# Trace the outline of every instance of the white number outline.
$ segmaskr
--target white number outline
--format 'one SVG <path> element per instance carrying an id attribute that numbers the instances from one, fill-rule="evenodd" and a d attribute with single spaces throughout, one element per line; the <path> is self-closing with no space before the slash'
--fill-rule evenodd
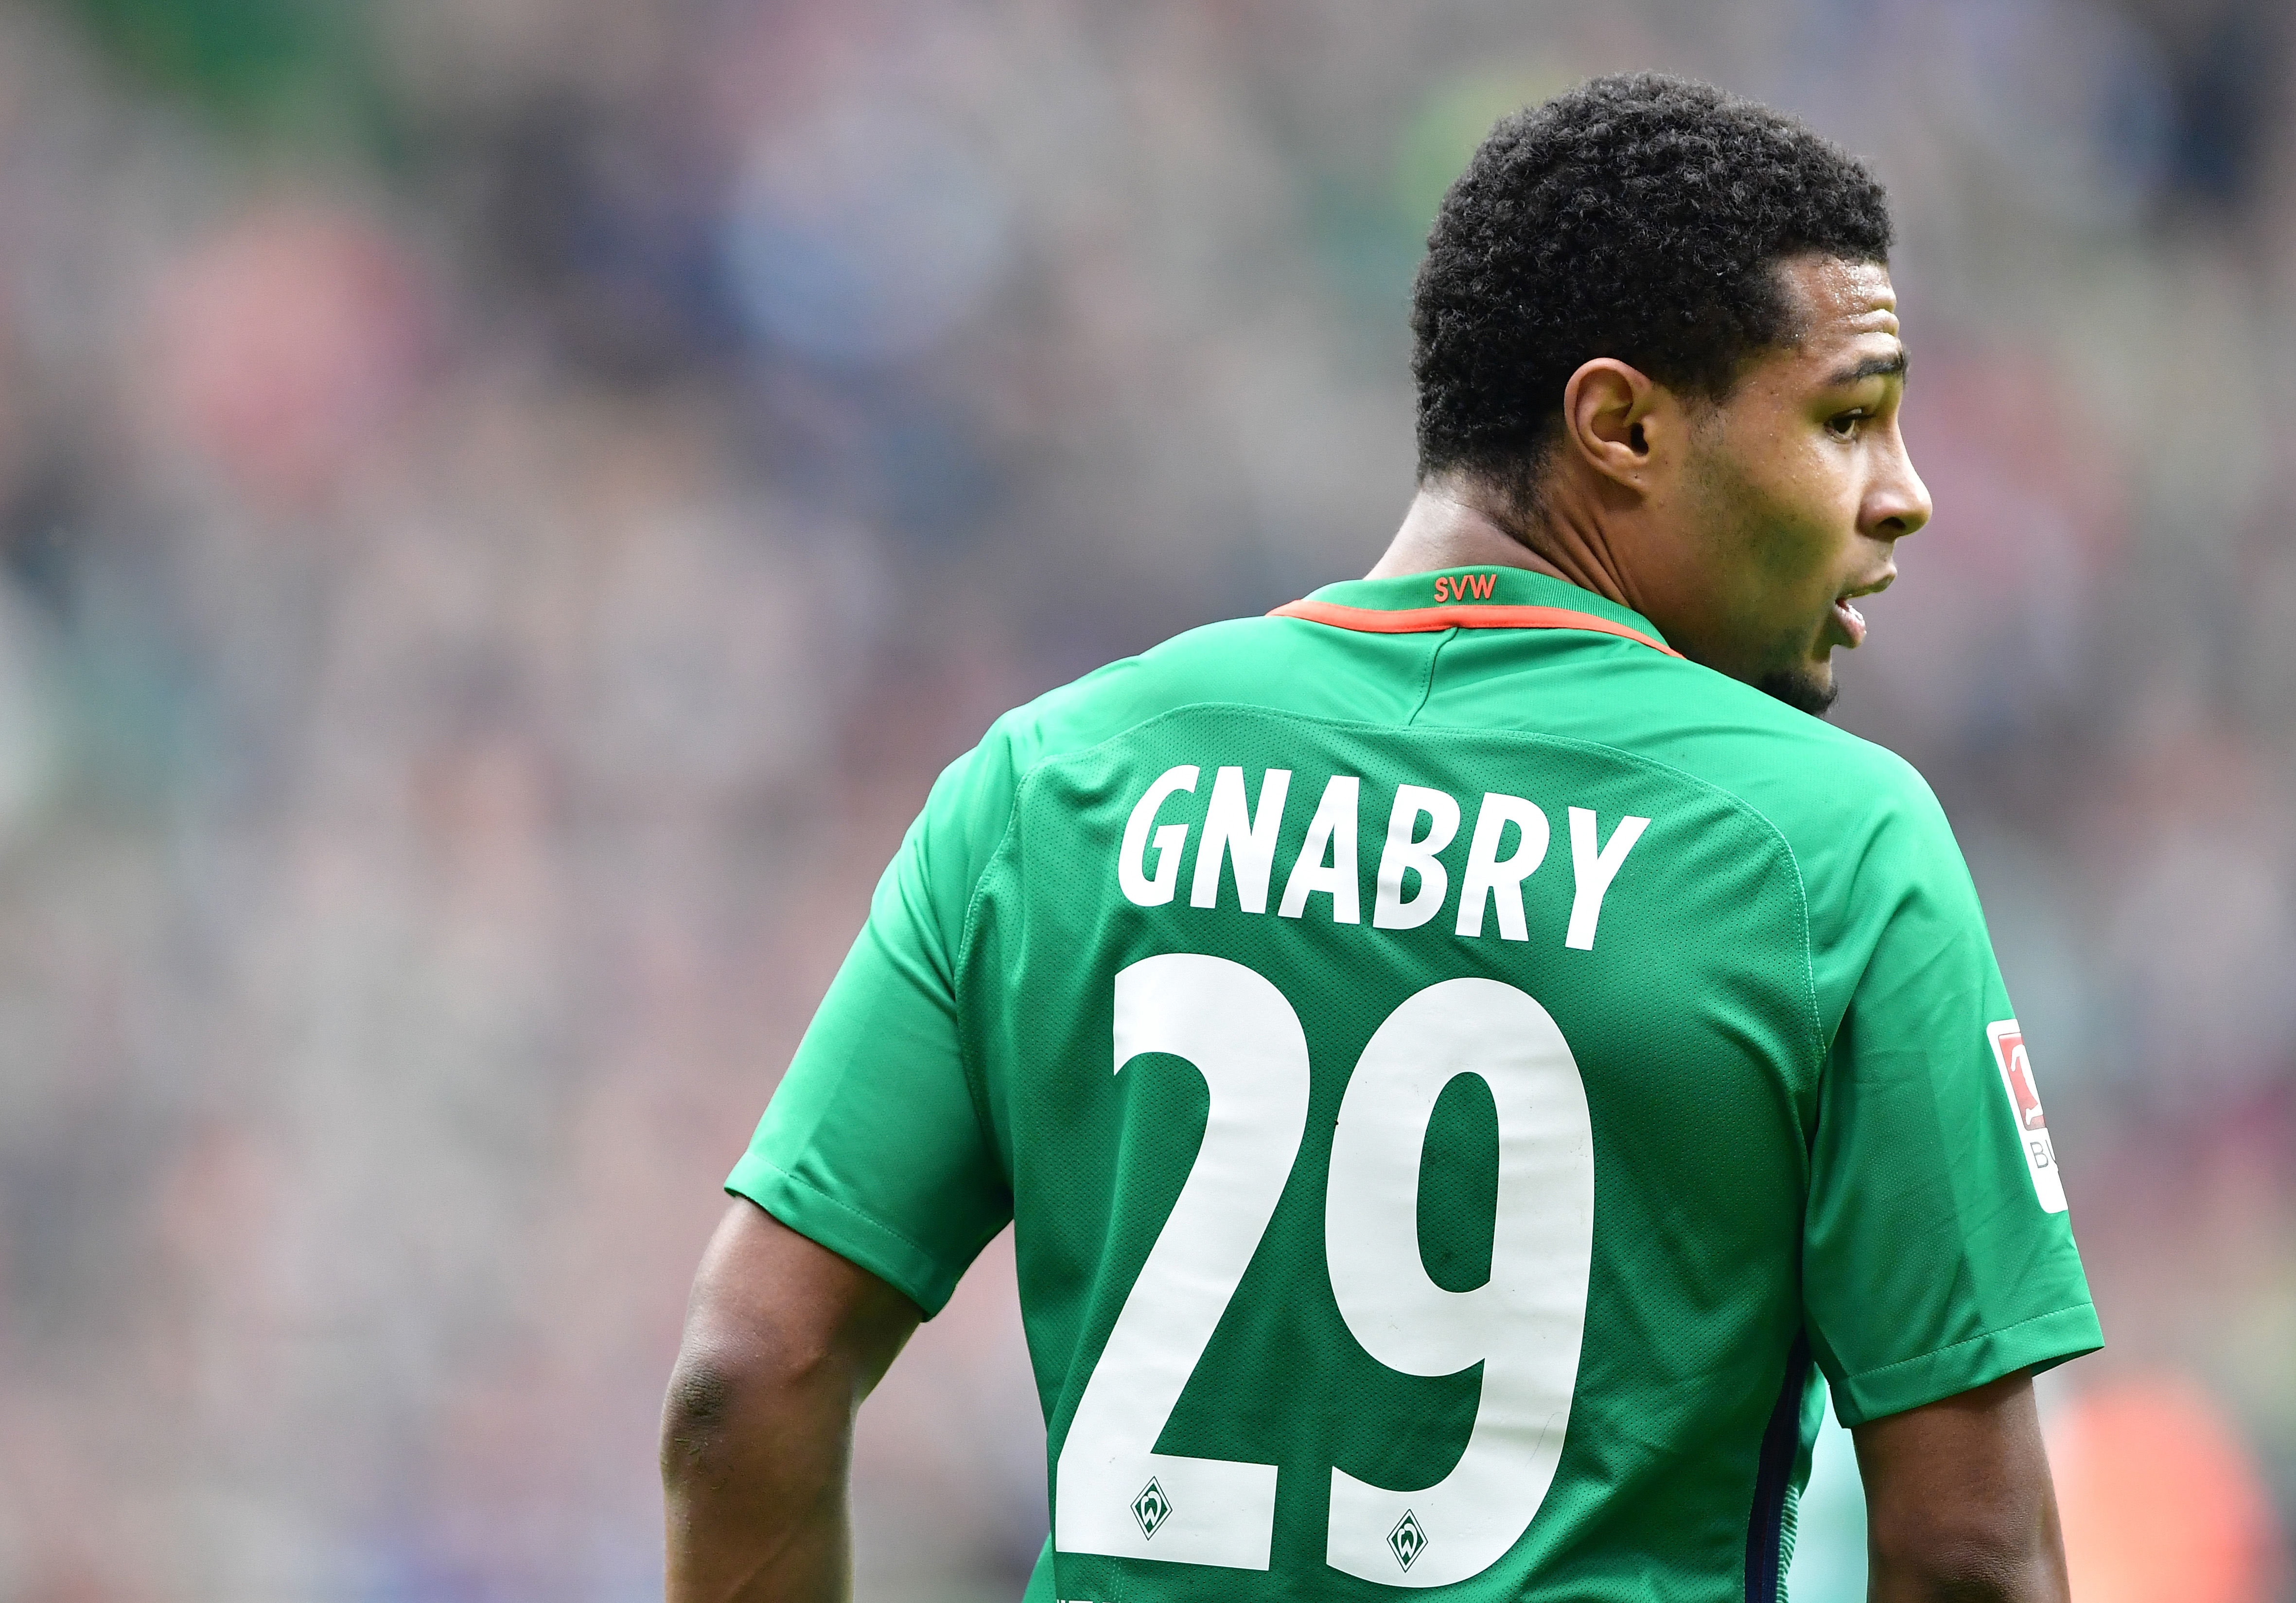
<path id="1" fill-rule="evenodd" d="M 1204 1076 L 1210 1098 L 1203 1141 L 1177 1198 L 1124 1303 L 1069 1426 L 1056 1468 L 1055 1546 L 1059 1550 L 1259 1570 L 1268 1569 L 1277 1467 L 1158 1453 L 1153 1448 L 1270 1222 L 1302 1141 L 1310 1084 L 1308 1052 L 1296 1011 L 1271 982 L 1246 966 L 1208 955 L 1171 953 L 1130 964 L 1115 977 L 1114 1072 L 1146 1051 L 1185 1058 Z M 1153 1523 L 1135 1514 L 1133 1506 L 1153 1481 L 1163 1511 Z"/>
<path id="2" fill-rule="evenodd" d="M 1335 1298 L 1352 1336 L 1380 1364 L 1406 1374 L 1442 1377 L 1482 1363 L 1481 1390 L 1469 1440 L 1454 1468 L 1432 1486 L 1384 1489 L 1332 1468 L 1326 1564 L 1341 1572 L 1398 1587 L 1425 1588 L 1464 1581 L 1489 1568 L 1520 1541 L 1546 1497 L 1557 1468 L 1577 1379 L 1590 1279 L 1595 1182 L 1591 1122 L 1581 1078 L 1567 1042 L 1546 1009 L 1515 986 L 1467 977 L 1433 985 L 1407 998 L 1373 1034 L 1350 1078 L 1338 1115 L 1326 1192 L 1326 1259 Z M 1453 1293 L 1428 1277 L 1419 1245 L 1418 1198 L 1426 1134 L 1437 1100 L 1452 1080 L 1469 1074 L 1485 1080 L 1497 1115 L 1499 1160 L 1490 1276 L 1480 1287 Z M 1406 1517 L 1419 1527 L 1418 1550 L 1406 1559 L 1390 1541 Z"/>
<path id="3" fill-rule="evenodd" d="M 1592 1125 L 1575 1056 L 1551 1016 L 1528 994 L 1496 980 L 1463 977 L 1423 988 L 1390 1014 L 1364 1049 L 1341 1100 L 1325 1193 L 1326 1259 L 1336 1301 L 1353 1337 L 1377 1362 L 1408 1375 L 1445 1376 L 1482 1363 L 1482 1390 L 1470 1438 L 1452 1471 L 1430 1487 L 1388 1490 L 1332 1468 L 1326 1565 L 1347 1574 L 1403 1589 L 1451 1584 L 1484 1572 L 1521 1540 L 1550 1488 L 1568 1428 L 1590 1282 L 1594 1195 Z M 1069 1425 L 1056 1468 L 1054 1542 L 1056 1550 L 1259 1570 L 1269 1568 L 1277 1467 L 1155 1452 L 1155 1444 L 1265 1234 L 1301 1147 L 1310 1083 L 1308 1051 L 1296 1010 L 1272 983 L 1242 963 L 1179 953 L 1136 962 L 1116 976 L 1114 1073 L 1144 1051 L 1182 1056 L 1204 1075 L 1210 1099 L 1204 1139 L 1172 1210 L 1128 1296 Z M 1498 1111 L 1500 1166 L 1490 1278 L 1481 1287 L 1454 1294 L 1428 1278 L 1418 1247 L 1417 1196 L 1427 1128 L 1443 1088 L 1464 1073 L 1484 1078 Z M 1394 1538 L 1406 1525 L 1417 1527 L 1402 1551 Z"/>

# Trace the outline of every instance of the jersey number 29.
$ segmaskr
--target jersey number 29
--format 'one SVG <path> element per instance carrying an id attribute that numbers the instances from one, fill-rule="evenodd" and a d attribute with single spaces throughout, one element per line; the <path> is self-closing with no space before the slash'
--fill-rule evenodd
<path id="1" fill-rule="evenodd" d="M 1341 1572 L 1398 1587 L 1433 1587 L 1468 1579 L 1498 1561 L 1526 1532 L 1553 1479 L 1566 1430 L 1582 1341 L 1593 1236 L 1594 1154 L 1584 1087 L 1570 1046 L 1544 1007 L 1518 987 L 1472 977 L 1437 983 L 1407 998 L 1373 1034 L 1345 1090 L 1333 1138 L 1325 1203 L 1325 1253 L 1335 1301 L 1353 1337 L 1379 1363 L 1408 1375 L 1439 1377 L 1483 1364 L 1479 1411 L 1456 1467 L 1433 1486 L 1386 1489 L 1331 1468 L 1325 1563 Z M 1056 1467 L 1054 1547 L 1062 1551 L 1264 1570 L 1269 1566 L 1278 1467 L 1158 1452 L 1155 1444 L 1266 1231 L 1302 1142 L 1310 1088 L 1309 1054 L 1297 1011 L 1271 981 L 1245 965 L 1203 954 L 1164 954 L 1130 965 L 1115 977 L 1114 1071 L 1144 1052 L 1177 1055 L 1201 1073 L 1210 1094 L 1205 1133 L 1194 1165 L 1121 1309 L 1071 1419 Z M 1428 1276 L 1418 1245 L 1419 1171 L 1431 1116 L 1446 1084 L 1465 1073 L 1483 1078 L 1497 1108 L 1499 1164 L 1490 1278 L 1472 1291 L 1449 1292 Z M 1342 1398 L 1300 1397 L 1300 1407 L 1344 1407 Z"/>

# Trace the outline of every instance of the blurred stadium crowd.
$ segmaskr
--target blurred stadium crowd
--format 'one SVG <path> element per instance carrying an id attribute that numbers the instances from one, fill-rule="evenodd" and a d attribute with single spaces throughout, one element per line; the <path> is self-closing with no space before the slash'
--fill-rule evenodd
<path id="1" fill-rule="evenodd" d="M 660 1585 L 652 1427 L 690 1274 L 731 1165 L 929 779 L 1005 706 L 1198 621 L 1258 611 L 1369 564 L 1411 488 L 1405 294 L 1433 201 L 1495 115 L 1596 70 L 1660 65 L 1775 101 L 1874 158 L 1895 196 L 1914 373 L 1906 430 L 1939 507 L 1847 671 L 1841 717 L 1922 765 L 1963 833 L 2039 1069 L 2111 1347 L 2045 1387 L 2083 1603 L 2272 1603 L 2296 1518 L 2296 92 L 2289 15 L 2268 0 L 1624 0 L 1613 4 L 1383 0 L 0 0 L 0 1599 L 55 1600 L 639 1599 Z M 858 1466 L 865 1599 L 1014 1599 L 1044 1533 L 1041 1432 L 1000 1244 L 866 1411 Z M 1820 1453 L 1798 1597 L 1857 1598 L 1855 1485 L 1838 1443 Z"/>

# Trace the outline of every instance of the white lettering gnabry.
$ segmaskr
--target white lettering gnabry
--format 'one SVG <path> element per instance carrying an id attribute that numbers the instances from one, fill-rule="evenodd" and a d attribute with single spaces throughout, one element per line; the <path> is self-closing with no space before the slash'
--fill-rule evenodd
<path id="1" fill-rule="evenodd" d="M 1407 783 L 1398 787 L 1378 874 L 1373 925 L 1381 928 L 1414 928 L 1431 920 L 1441 910 L 1448 892 L 1448 874 L 1438 857 L 1456 834 L 1461 816 L 1459 803 L 1446 792 Z M 1407 900 L 1402 891 L 1404 874 L 1416 875 L 1417 889 Z M 1428 833 L 1423 838 L 1415 834 L 1421 817 L 1430 820 Z"/>
<path id="2" fill-rule="evenodd" d="M 1534 939 L 1524 888 L 1550 855 L 1550 810 L 1524 797 L 1493 791 L 1481 795 L 1454 901 L 1453 871 L 1442 859 L 1457 838 L 1464 814 L 1459 798 L 1439 788 L 1400 782 L 1391 791 L 1388 823 L 1373 871 L 1373 928 L 1404 932 L 1426 927 L 1453 905 L 1457 936 L 1523 942 Z M 1197 833 L 1187 906 L 1219 908 L 1223 880 L 1233 880 L 1239 912 L 1265 915 L 1285 829 L 1293 770 L 1267 767 L 1259 775 L 1256 799 L 1241 765 L 1218 765 L 1200 821 L 1171 798 L 1196 793 L 1203 765 L 1169 766 L 1145 789 L 1130 811 L 1118 856 L 1118 880 L 1124 897 L 1141 908 L 1164 907 L 1174 903 L 1189 835 Z M 1306 918 L 1312 898 L 1324 896 L 1333 924 L 1361 925 L 1363 779 L 1357 775 L 1329 775 L 1285 875 L 1275 913 L 1287 920 Z M 1621 815 L 1603 842 L 1594 808 L 1568 806 L 1573 895 L 1562 944 L 1573 950 L 1593 951 L 1606 899 L 1652 820 L 1644 815 Z"/>
<path id="3" fill-rule="evenodd" d="M 1194 791 L 1200 769 L 1194 765 L 1181 765 L 1167 770 L 1147 789 L 1131 813 L 1119 854 L 1119 886 L 1128 899 L 1138 905 L 1152 906 L 1170 903 L 1176 889 L 1181 853 L 1189 827 L 1185 823 L 1154 824 L 1160 807 L 1172 793 Z M 1143 872 L 1143 858 L 1149 846 L 1151 827 L 1158 863 L 1152 879 Z"/>
<path id="4" fill-rule="evenodd" d="M 1247 814 L 1242 768 L 1225 765 L 1218 769 L 1199 845 L 1190 901 L 1196 907 L 1217 906 L 1222 857 L 1232 858 L 1240 905 L 1245 912 L 1260 913 L 1266 912 L 1268 882 L 1292 773 L 1288 769 L 1267 769 L 1262 777 L 1257 814 Z"/>
<path id="5" fill-rule="evenodd" d="M 1607 845 L 1596 850 L 1596 815 L 1591 809 L 1571 806 L 1569 811 L 1576 891 L 1564 945 L 1568 947 L 1591 951 L 1604 897 L 1628 855 L 1651 822 L 1647 817 L 1629 816 L 1620 819 Z"/>

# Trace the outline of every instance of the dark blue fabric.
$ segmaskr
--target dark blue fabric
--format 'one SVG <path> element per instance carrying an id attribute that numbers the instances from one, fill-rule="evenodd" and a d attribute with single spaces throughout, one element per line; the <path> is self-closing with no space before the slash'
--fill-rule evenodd
<path id="1" fill-rule="evenodd" d="M 1783 1525 L 1786 1501 L 1800 1447 L 1801 1405 L 1811 1362 L 1807 1336 L 1798 1336 L 1790 1352 L 1781 1391 L 1763 1437 L 1748 1531 L 1745 1572 L 1745 1603 L 1778 1603 L 1783 1596 Z"/>

